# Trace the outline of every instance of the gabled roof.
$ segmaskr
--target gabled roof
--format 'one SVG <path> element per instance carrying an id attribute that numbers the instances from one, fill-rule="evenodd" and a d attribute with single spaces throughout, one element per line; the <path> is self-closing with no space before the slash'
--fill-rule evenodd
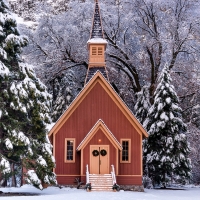
<path id="1" fill-rule="evenodd" d="M 85 147 L 96 133 L 97 133 L 97 132 L 100 128 L 106 136 L 114 146 L 120 150 L 122 150 L 122 146 L 121 145 L 115 137 L 108 128 L 105 124 L 100 118 L 97 122 L 89 132 L 86 136 L 81 142 L 77 148 L 76 150 L 79 151 Z"/>
<path id="2" fill-rule="evenodd" d="M 51 136 L 53 133 L 56 134 L 62 126 L 72 114 L 96 84 L 99 83 L 113 100 L 118 107 L 137 131 L 140 134 L 144 137 L 148 137 L 148 133 L 146 131 L 142 126 L 140 123 L 132 113 L 130 110 L 119 96 L 115 91 L 109 82 L 107 82 L 107 81 L 99 71 L 97 71 L 97 72 L 90 80 L 85 86 L 82 90 L 77 96 L 67 109 L 58 120 L 50 131 L 48 135 Z"/>

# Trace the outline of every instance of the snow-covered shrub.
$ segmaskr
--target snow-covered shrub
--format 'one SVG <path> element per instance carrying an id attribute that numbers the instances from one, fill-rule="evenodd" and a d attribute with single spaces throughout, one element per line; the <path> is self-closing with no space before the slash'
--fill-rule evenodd
<path id="1" fill-rule="evenodd" d="M 144 188 L 150 189 L 153 188 L 152 182 L 151 178 L 150 178 L 147 176 L 143 176 L 142 181 Z"/>

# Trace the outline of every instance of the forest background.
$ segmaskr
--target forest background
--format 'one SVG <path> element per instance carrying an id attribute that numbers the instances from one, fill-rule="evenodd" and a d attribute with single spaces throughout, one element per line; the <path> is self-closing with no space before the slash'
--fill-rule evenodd
<path id="1" fill-rule="evenodd" d="M 172 82 L 178 95 L 183 116 L 184 121 L 188 128 L 187 135 L 190 145 L 190 157 L 192 161 L 192 183 L 200 183 L 200 89 L 200 0 L 131 0 L 99 0 L 105 37 L 109 44 L 106 53 L 106 60 L 110 83 L 116 91 L 134 113 L 136 112 L 134 108 L 138 100 L 137 95 L 143 88 L 148 88 L 149 95 L 147 95 L 148 101 L 153 105 L 153 96 L 156 88 L 159 75 L 166 62 L 169 65 Z M 89 39 L 94 5 L 94 0 L 8 0 L 11 9 L 18 17 L 19 29 L 21 34 L 28 36 L 29 40 L 29 44 L 23 51 L 22 57 L 25 62 L 33 65 L 38 77 L 47 87 L 50 94 L 52 94 L 52 118 L 54 123 L 70 104 L 83 87 L 88 63 L 87 39 Z"/>

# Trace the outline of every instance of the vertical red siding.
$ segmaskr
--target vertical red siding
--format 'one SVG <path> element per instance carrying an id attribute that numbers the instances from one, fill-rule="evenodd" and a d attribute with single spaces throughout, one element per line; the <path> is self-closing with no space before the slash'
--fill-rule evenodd
<path id="1" fill-rule="evenodd" d="M 121 185 L 142 185 L 142 177 L 140 176 L 117 176 L 116 179 L 118 184 Z"/>
<path id="2" fill-rule="evenodd" d="M 64 163 L 64 144 L 65 138 L 76 138 L 76 148 L 99 119 L 103 120 L 107 126 L 117 139 L 119 142 L 121 138 L 131 139 L 131 164 L 119 164 L 119 175 L 127 174 L 132 175 L 140 175 L 142 166 L 141 165 L 141 138 L 135 129 L 126 117 L 107 93 L 99 83 L 96 84 L 85 98 L 80 104 L 69 118 L 58 132 L 55 137 L 55 146 L 56 168 L 55 172 L 58 174 L 69 174 L 76 175 L 80 174 L 80 153 L 76 152 L 76 163 Z M 112 148 L 109 150 L 111 151 L 110 164 L 115 164 L 115 154 L 114 147 L 110 143 L 106 137 L 99 132 L 94 137 L 90 142 L 90 144 L 95 144 L 96 141 L 100 134 L 103 139 L 102 143 L 109 144 Z M 84 167 L 87 163 L 89 158 L 87 155 L 88 149 L 86 149 L 90 147 L 86 147 L 84 151 Z M 85 171 L 85 168 L 82 169 Z"/>
<path id="3" fill-rule="evenodd" d="M 79 176 L 58 176 L 57 179 L 58 183 L 62 185 L 74 185 L 78 184 L 75 182 L 75 178 L 79 178 L 80 181 L 81 179 L 81 177 Z"/>

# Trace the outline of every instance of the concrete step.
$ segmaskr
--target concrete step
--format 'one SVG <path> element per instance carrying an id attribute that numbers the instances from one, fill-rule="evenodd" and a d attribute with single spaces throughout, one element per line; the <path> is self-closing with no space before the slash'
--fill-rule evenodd
<path id="1" fill-rule="evenodd" d="M 90 174 L 89 177 L 90 183 L 91 181 L 92 191 L 113 191 L 112 187 L 113 187 L 112 177 L 111 174 Z"/>
<path id="2" fill-rule="evenodd" d="M 110 177 L 88 177 L 91 179 L 97 179 L 108 180 L 112 180 L 112 178 Z"/>
<path id="3" fill-rule="evenodd" d="M 105 183 L 111 183 L 112 185 L 112 180 L 104 180 L 94 179 L 90 179 L 90 182 L 94 182 Z"/>
<path id="4" fill-rule="evenodd" d="M 94 177 L 89 177 L 89 179 L 94 180 L 112 180 L 112 178 L 108 178 Z"/>
<path id="5" fill-rule="evenodd" d="M 112 187 L 112 185 L 110 184 L 106 184 L 102 185 L 91 183 L 91 186 L 98 187 Z"/>
<path id="6" fill-rule="evenodd" d="M 93 185 L 91 184 L 92 187 L 97 188 L 112 188 L 112 185 Z"/>
<path id="7" fill-rule="evenodd" d="M 91 183 L 98 184 L 107 184 L 112 185 L 112 182 L 98 181 L 92 181 L 90 180 Z"/>
<path id="8" fill-rule="evenodd" d="M 103 189 L 92 189 L 92 191 L 104 191 L 113 192 L 113 190 L 111 189 L 105 189 L 107 190 Z"/>
<path id="9" fill-rule="evenodd" d="M 112 183 L 112 179 L 107 179 L 95 178 L 90 178 L 89 180 L 99 181 L 97 180 L 104 181 L 111 181 Z"/>
<path id="10" fill-rule="evenodd" d="M 100 178 L 104 179 L 107 178 L 111 178 L 112 180 L 112 177 L 110 176 L 105 175 L 107 176 L 102 176 L 94 175 L 92 176 L 88 176 L 91 178 Z"/>
<path id="11" fill-rule="evenodd" d="M 91 180 L 90 178 L 90 182 L 95 182 L 104 183 L 108 183 L 112 184 L 112 181 L 108 181 L 96 180 Z"/>

